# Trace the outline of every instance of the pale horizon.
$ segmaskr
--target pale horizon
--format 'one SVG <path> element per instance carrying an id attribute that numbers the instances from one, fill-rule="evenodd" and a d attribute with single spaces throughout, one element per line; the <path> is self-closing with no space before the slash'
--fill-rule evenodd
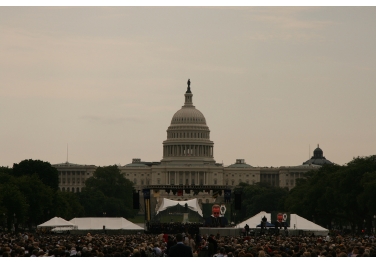
<path id="1" fill-rule="evenodd" d="M 162 143 L 166 138 L 166 131 L 174 114 L 183 106 L 188 77 L 190 78 L 194 106 L 203 113 L 210 131 L 210 138 L 214 143 L 214 159 L 225 166 L 235 163 L 235 159 L 243 159 L 253 167 L 299 166 L 310 157 L 318 143 L 328 160 L 340 165 L 347 163 L 355 157 L 375 155 L 376 113 L 376 67 L 376 36 L 373 32 L 376 21 L 376 7 L 0 7 L 2 40 L 0 44 L 0 115 L 2 122 L 0 141 L 0 166 L 10 166 L 26 159 L 42 160 L 54 164 L 66 162 L 68 143 L 70 163 L 102 166 L 131 163 L 133 157 L 145 161 L 160 161 L 162 157 Z"/>

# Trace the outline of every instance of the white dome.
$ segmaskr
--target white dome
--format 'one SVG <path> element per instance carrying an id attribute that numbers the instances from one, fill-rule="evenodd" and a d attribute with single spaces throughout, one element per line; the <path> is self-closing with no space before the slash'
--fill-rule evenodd
<path id="1" fill-rule="evenodd" d="M 172 118 L 171 123 L 171 125 L 176 124 L 193 124 L 206 125 L 206 120 L 203 114 L 198 110 L 193 107 L 183 107 L 183 108 L 177 111 Z"/>

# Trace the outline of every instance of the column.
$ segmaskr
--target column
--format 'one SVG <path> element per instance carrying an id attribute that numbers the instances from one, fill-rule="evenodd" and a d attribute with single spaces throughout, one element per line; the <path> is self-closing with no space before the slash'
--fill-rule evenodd
<path id="1" fill-rule="evenodd" d="M 177 181 L 177 173 L 178 172 L 174 171 L 175 179 L 175 183 L 173 184 L 177 185 L 178 184 Z"/>
<path id="2" fill-rule="evenodd" d="M 167 176 L 166 174 L 167 178 L 166 184 L 169 185 L 170 184 L 170 180 L 169 171 L 167 171 Z"/>
<path id="3" fill-rule="evenodd" d="M 189 186 L 192 182 L 191 175 L 192 172 L 190 170 L 189 175 Z"/>

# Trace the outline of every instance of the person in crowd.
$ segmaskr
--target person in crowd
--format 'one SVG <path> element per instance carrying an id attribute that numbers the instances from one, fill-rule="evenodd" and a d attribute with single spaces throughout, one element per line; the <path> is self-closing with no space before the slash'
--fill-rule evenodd
<path id="1" fill-rule="evenodd" d="M 184 252 L 178 252 L 180 256 L 191 256 L 204 257 L 214 256 L 243 257 L 256 257 L 260 256 L 271 257 L 340 257 L 344 256 L 353 257 L 376 257 L 376 240 L 374 235 L 357 235 L 341 234 L 341 238 L 331 237 L 331 241 L 325 241 L 325 237 L 317 236 L 311 234 L 298 236 L 269 235 L 241 236 L 187 235 L 190 240 L 189 245 L 184 245 L 182 235 L 184 228 L 182 226 L 176 240 L 173 235 L 169 234 L 167 243 L 160 241 L 157 234 L 141 234 L 121 235 L 97 234 L 77 235 L 28 233 L 25 239 L 25 234 L 17 233 L 0 232 L 0 257 L 129 257 L 150 257 L 176 255 L 177 249 L 182 249 L 181 244 L 185 247 Z M 196 244 L 191 246 L 191 239 Z M 331 236 L 338 236 L 334 232 Z"/>
<path id="2" fill-rule="evenodd" d="M 193 255 L 192 249 L 188 246 L 184 245 L 183 240 L 183 235 L 181 234 L 177 234 L 176 237 L 177 244 L 171 247 L 169 252 L 169 256 L 172 257 L 192 257 Z"/>

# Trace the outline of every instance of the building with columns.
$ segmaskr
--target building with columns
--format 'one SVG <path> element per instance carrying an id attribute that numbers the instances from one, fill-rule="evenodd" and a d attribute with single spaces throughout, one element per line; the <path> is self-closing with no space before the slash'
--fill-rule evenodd
<path id="1" fill-rule="evenodd" d="M 188 86 L 184 96 L 184 105 L 173 116 L 167 131 L 167 138 L 163 143 L 162 153 L 164 157 L 158 162 L 145 162 L 138 158 L 134 158 L 131 163 L 118 167 L 125 177 L 134 183 L 136 190 L 141 190 L 146 187 L 158 186 L 162 189 L 153 191 L 156 202 L 154 206 L 158 207 L 159 199 L 164 197 L 174 200 L 186 200 L 197 197 L 200 203 L 211 203 L 215 201 L 210 190 L 205 190 L 201 192 L 195 192 L 191 190 L 174 194 L 163 189 L 163 185 L 188 185 L 213 186 L 223 186 L 230 189 L 242 183 L 252 184 L 262 182 L 278 187 L 285 187 L 289 189 L 294 187 L 298 178 L 304 178 L 307 171 L 318 169 L 324 164 L 333 164 L 323 156 L 323 152 L 319 147 L 315 149 L 313 157 L 301 165 L 293 166 L 269 167 L 255 167 L 246 163 L 244 159 L 236 159 L 235 163 L 228 166 L 216 162 L 214 158 L 214 142 L 210 140 L 210 130 L 203 114 L 193 105 L 193 94 L 188 79 Z M 75 165 L 67 162 L 62 164 L 52 165 L 59 170 L 60 189 L 73 192 L 78 192 L 86 178 L 93 174 L 97 166 Z"/>

